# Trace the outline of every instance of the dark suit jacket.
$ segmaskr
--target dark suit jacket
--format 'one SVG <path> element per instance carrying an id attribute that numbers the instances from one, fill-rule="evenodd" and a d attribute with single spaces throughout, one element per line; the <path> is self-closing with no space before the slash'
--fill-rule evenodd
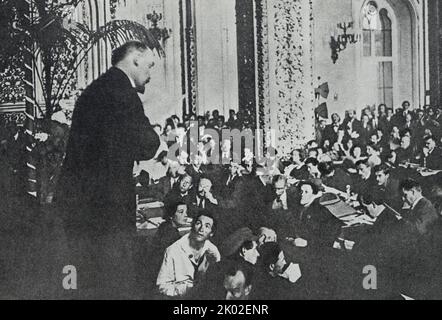
<path id="1" fill-rule="evenodd" d="M 324 130 L 323 133 L 322 141 L 329 140 L 331 146 L 338 140 L 339 124 L 336 128 L 336 132 L 334 128 L 335 128 L 333 124 L 329 124 L 331 125 L 327 125 Z"/>
<path id="2" fill-rule="evenodd" d="M 422 153 L 421 157 L 421 165 L 424 166 L 429 169 L 438 170 L 442 169 L 442 151 L 440 148 L 436 147 L 430 155 L 425 159 L 425 164 L 424 161 L 424 157 Z"/>
<path id="3" fill-rule="evenodd" d="M 364 195 L 371 194 L 374 189 L 376 188 L 377 184 L 376 178 L 374 173 L 372 172 L 369 178 L 365 180 L 364 180 L 358 176 L 354 179 L 356 180 L 354 184 L 351 189 L 353 191 L 357 194 L 364 196 Z"/>
<path id="4" fill-rule="evenodd" d="M 231 196 L 235 190 L 236 186 L 243 180 L 243 177 L 241 176 L 236 175 L 234 178 L 229 181 L 230 173 L 230 172 L 226 170 L 220 178 L 218 194 L 223 198 L 227 198 Z M 228 180 L 229 184 L 227 185 Z"/>
<path id="5" fill-rule="evenodd" d="M 296 214 L 301 208 L 299 202 L 300 197 L 297 188 L 293 187 L 289 187 L 286 191 L 287 195 L 287 210 L 281 209 L 272 209 L 273 203 L 277 196 L 274 196 L 267 204 L 264 226 L 269 227 L 275 230 L 278 235 L 281 239 L 292 236 L 295 230 L 294 224 L 287 222 L 291 221 Z"/>
<path id="6" fill-rule="evenodd" d="M 204 208 L 199 207 L 198 205 L 198 201 L 197 197 L 195 193 L 194 193 L 189 196 L 188 201 L 188 208 L 189 216 L 194 217 L 196 217 L 201 211 L 206 210 L 213 214 L 216 214 L 216 211 L 218 207 L 219 206 L 212 203 L 208 200 L 204 198 Z"/>
<path id="7" fill-rule="evenodd" d="M 358 139 L 361 144 L 365 145 L 368 143 L 371 133 L 372 135 L 373 129 L 373 128 L 371 124 L 369 122 L 365 128 L 364 128 L 361 123 L 360 131 L 360 135 L 359 139 Z"/>
<path id="8" fill-rule="evenodd" d="M 229 223 L 229 226 L 225 229 L 235 230 L 241 227 L 249 227 L 253 230 L 262 226 L 263 226 L 267 205 L 272 199 L 272 191 L 270 186 L 264 186 L 258 177 L 254 176 L 243 176 L 241 180 L 236 184 L 234 193 L 228 198 L 222 199 L 221 206 L 223 209 L 223 215 L 226 215 L 223 223 Z"/>
<path id="9" fill-rule="evenodd" d="M 397 158 L 397 163 L 407 162 L 411 162 L 414 158 L 414 152 L 412 146 L 411 146 L 406 149 L 404 149 L 400 148 L 396 150 Z"/>
<path id="10" fill-rule="evenodd" d="M 317 198 L 310 206 L 299 211 L 296 217 L 296 236 L 307 240 L 309 248 L 319 248 L 332 247 L 334 242 L 340 234 L 343 223 L 337 218 L 325 207 L 320 204 Z"/>
<path id="11" fill-rule="evenodd" d="M 391 132 L 393 126 L 392 119 L 388 120 L 387 117 L 380 117 L 378 126 L 381 131 L 383 132 L 384 136 L 389 136 Z"/>
<path id="12" fill-rule="evenodd" d="M 372 190 L 374 195 L 378 195 L 383 199 L 384 199 L 387 204 L 396 210 L 401 210 L 402 206 L 402 202 L 399 187 L 399 180 L 391 177 L 390 175 L 385 186 L 375 185 Z"/>
<path id="13" fill-rule="evenodd" d="M 344 140 L 348 140 L 350 137 L 348 134 L 348 129 L 350 125 L 350 122 L 348 118 L 346 119 L 345 119 L 341 125 L 340 129 L 344 131 Z M 360 121 L 356 119 L 355 119 L 351 122 L 351 126 L 352 132 L 357 132 L 360 136 L 361 134 L 361 132 L 362 126 Z M 356 140 L 360 140 L 360 137 L 359 139 Z"/>
<path id="14" fill-rule="evenodd" d="M 183 196 L 180 191 L 177 183 L 164 197 L 164 200 L 163 200 L 165 208 L 166 207 L 172 205 L 179 201 L 183 201 L 189 207 L 191 200 L 191 198 L 192 190 L 189 190 L 188 194 Z"/>
<path id="15" fill-rule="evenodd" d="M 424 236 L 429 234 L 432 230 L 433 226 L 439 217 L 436 210 L 431 202 L 427 198 L 422 198 L 415 206 L 415 207 L 405 214 L 403 216 L 408 225 L 412 227 L 412 229 L 420 235 Z"/>
<path id="16" fill-rule="evenodd" d="M 135 232 L 135 187 L 132 173 L 135 160 L 147 160 L 153 158 L 159 146 L 159 138 L 150 125 L 149 119 L 145 116 L 143 106 L 139 97 L 126 74 L 117 68 L 113 67 L 89 85 L 77 101 L 73 115 L 71 130 L 65 158 L 61 172 L 57 195 L 58 202 L 66 209 L 73 209 L 66 212 L 66 223 L 78 229 L 92 229 L 99 232 L 112 232 L 116 230 L 131 232 Z"/>
<path id="17" fill-rule="evenodd" d="M 339 168 L 336 168 L 333 176 L 321 178 L 322 182 L 325 186 L 337 189 L 343 192 L 347 191 L 346 190 L 346 186 L 349 185 L 351 186 L 353 183 L 351 178 L 349 174 L 343 170 Z"/>
<path id="18" fill-rule="evenodd" d="M 171 190 L 172 189 L 170 181 L 170 176 L 166 176 L 159 179 L 157 184 L 153 184 L 148 186 L 147 188 L 146 197 L 150 197 L 163 201 L 166 196 Z"/>

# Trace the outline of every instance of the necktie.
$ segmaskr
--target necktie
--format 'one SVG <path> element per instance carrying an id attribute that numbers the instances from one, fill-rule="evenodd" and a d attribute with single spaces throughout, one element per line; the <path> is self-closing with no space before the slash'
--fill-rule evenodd
<path id="1" fill-rule="evenodd" d="M 275 204 L 274 202 L 273 208 L 274 210 L 283 209 L 283 207 L 282 200 L 280 198 L 276 198 L 278 199 L 275 199 Z"/>
<path id="2" fill-rule="evenodd" d="M 198 207 L 202 209 L 204 209 L 204 199 L 200 199 L 199 204 L 199 206 Z"/>

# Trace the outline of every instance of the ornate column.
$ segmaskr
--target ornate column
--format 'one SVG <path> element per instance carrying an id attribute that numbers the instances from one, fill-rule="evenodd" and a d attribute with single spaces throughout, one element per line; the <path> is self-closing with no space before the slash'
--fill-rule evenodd
<path id="1" fill-rule="evenodd" d="M 312 62 L 312 27 L 313 15 L 312 0 L 256 0 L 258 29 L 260 30 L 258 52 L 259 77 L 258 81 L 260 122 L 267 135 L 267 143 L 272 142 L 282 154 L 288 154 L 293 148 L 297 148 L 314 138 L 314 92 Z"/>
<path id="2" fill-rule="evenodd" d="M 197 61 L 197 51 L 196 30 L 195 7 L 195 0 L 183 0 L 183 13 L 184 35 L 183 33 L 185 48 L 185 59 L 184 64 L 186 68 L 185 72 L 186 76 L 185 82 L 186 88 L 186 113 L 191 113 L 198 114 L 198 97 L 197 93 L 198 89 L 197 86 L 198 82 Z"/>

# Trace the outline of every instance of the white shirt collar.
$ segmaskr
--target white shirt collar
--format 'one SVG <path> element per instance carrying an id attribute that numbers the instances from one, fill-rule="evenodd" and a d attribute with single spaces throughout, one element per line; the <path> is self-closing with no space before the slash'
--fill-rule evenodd
<path id="1" fill-rule="evenodd" d="M 279 197 L 281 198 L 279 198 L 282 204 L 284 210 L 287 210 L 288 209 L 287 200 L 287 193 L 285 190 L 284 193 Z"/>
<path id="2" fill-rule="evenodd" d="M 128 77 L 129 79 L 133 88 L 136 88 L 135 82 L 129 75 Z"/>
<path id="3" fill-rule="evenodd" d="M 413 203 L 411 207 L 411 209 L 414 209 L 417 204 L 423 197 L 422 195 L 416 199 Z"/>
<path id="4" fill-rule="evenodd" d="M 193 257 L 193 251 L 191 247 L 190 246 L 190 242 L 189 237 L 190 233 L 189 233 L 185 235 L 180 239 L 178 240 L 180 244 L 181 249 L 188 255 Z M 199 251 L 200 255 L 200 259 L 201 258 L 204 252 L 208 250 L 211 243 L 209 240 L 206 240 L 203 246 Z"/>

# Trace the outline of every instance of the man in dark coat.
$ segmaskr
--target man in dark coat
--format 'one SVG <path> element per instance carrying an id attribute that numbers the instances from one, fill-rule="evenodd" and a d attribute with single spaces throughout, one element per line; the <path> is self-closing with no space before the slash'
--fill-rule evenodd
<path id="1" fill-rule="evenodd" d="M 75 266 L 79 275 L 78 295 L 83 298 L 129 298 L 133 296 L 133 286 L 132 241 L 136 231 L 136 215 L 135 186 L 133 176 L 134 161 L 152 159 L 159 146 L 160 141 L 144 112 L 143 106 L 138 94 L 150 80 L 150 70 L 154 64 L 154 48 L 160 53 L 161 47 L 154 40 L 147 44 L 136 41 L 131 41 L 116 49 L 112 55 L 112 63 L 113 67 L 87 87 L 76 103 L 68 145 L 57 192 L 57 200 L 64 215 L 65 229 L 70 251 L 69 263 Z"/>

